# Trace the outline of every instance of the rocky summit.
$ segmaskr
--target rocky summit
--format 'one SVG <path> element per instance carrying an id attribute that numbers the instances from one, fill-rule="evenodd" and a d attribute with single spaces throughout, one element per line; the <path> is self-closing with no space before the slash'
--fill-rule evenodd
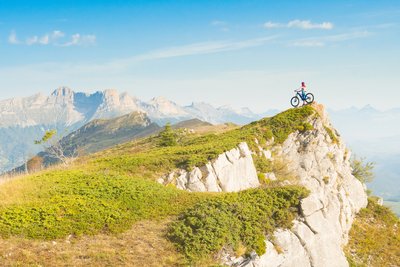
<path id="1" fill-rule="evenodd" d="M 301 132 L 294 132 L 281 144 L 276 144 L 271 139 L 266 149 L 259 146 L 253 151 L 249 150 L 247 143 L 242 143 L 236 148 L 220 155 L 214 160 L 199 168 L 195 168 L 189 172 L 182 170 L 174 172 L 158 180 L 163 184 L 175 184 L 177 188 L 194 192 L 234 192 L 260 186 L 252 154 L 260 154 L 272 161 L 284 161 L 290 174 L 294 176 L 293 180 L 285 182 L 302 185 L 310 191 L 310 195 L 301 201 L 301 215 L 293 221 L 293 228 L 285 230 L 277 229 L 273 235 L 273 241 L 265 240 L 267 253 L 250 260 L 243 258 L 237 258 L 232 255 L 224 255 L 225 263 L 229 265 L 254 267 L 263 266 L 308 266 L 349 266 L 342 248 L 347 244 L 349 232 L 357 212 L 367 206 L 367 196 L 362 183 L 353 176 L 350 164 L 350 152 L 346 147 L 338 132 L 334 130 L 322 105 L 318 105 L 314 107 L 320 115 L 307 119 L 313 129 L 305 134 Z M 263 175 L 276 179 L 277 173 L 271 172 Z"/>

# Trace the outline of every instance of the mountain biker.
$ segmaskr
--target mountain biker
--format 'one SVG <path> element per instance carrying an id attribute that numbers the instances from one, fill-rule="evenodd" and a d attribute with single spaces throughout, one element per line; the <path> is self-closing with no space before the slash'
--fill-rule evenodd
<path id="1" fill-rule="evenodd" d="M 306 87 L 305 82 L 302 82 L 301 85 L 302 86 L 298 89 L 294 91 L 299 92 L 301 91 L 301 97 L 304 102 L 306 98 Z"/>

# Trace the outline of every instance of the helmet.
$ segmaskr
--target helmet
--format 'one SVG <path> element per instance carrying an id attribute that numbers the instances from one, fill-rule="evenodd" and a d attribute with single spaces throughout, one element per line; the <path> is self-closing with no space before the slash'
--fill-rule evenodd
<path id="1" fill-rule="evenodd" d="M 301 85 L 302 87 L 306 87 L 305 82 L 302 82 Z"/>

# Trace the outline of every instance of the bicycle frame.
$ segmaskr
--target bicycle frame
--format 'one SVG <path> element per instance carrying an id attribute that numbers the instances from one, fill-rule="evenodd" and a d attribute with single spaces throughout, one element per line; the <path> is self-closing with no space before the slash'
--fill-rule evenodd
<path id="1" fill-rule="evenodd" d="M 298 96 L 302 101 L 305 101 L 307 98 L 305 94 L 304 99 L 301 93 L 300 95 L 300 92 L 296 92 L 296 95 L 294 96 Z"/>

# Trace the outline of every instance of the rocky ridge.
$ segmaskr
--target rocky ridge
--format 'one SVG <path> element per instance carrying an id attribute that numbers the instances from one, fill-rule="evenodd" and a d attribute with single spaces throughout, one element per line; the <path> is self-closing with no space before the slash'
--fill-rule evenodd
<path id="1" fill-rule="evenodd" d="M 231 255 L 224 255 L 223 261 L 226 265 L 254 267 L 268 266 L 297 266 L 324 267 L 349 266 L 342 248 L 348 241 L 348 234 L 355 216 L 359 210 L 367 205 L 367 197 L 364 186 L 353 176 L 349 161 L 350 153 L 341 139 L 339 134 L 333 128 L 324 109 L 320 104 L 313 107 L 318 111 L 319 116 L 309 117 L 309 123 L 313 126 L 312 130 L 304 132 L 297 131 L 289 135 L 286 141 L 279 145 L 271 143 L 267 150 L 259 147 L 259 151 L 250 151 L 246 143 L 241 143 L 239 147 L 220 155 L 217 159 L 199 168 L 195 168 L 189 172 L 180 170 L 159 179 L 162 184 L 172 183 L 184 190 L 192 191 L 231 192 L 238 191 L 259 186 L 258 176 L 250 153 L 261 153 L 269 160 L 282 160 L 286 163 L 288 171 L 294 175 L 297 183 L 310 190 L 310 195 L 302 200 L 300 209 L 301 215 L 293 221 L 293 227 L 289 230 L 277 230 L 272 238 L 266 238 L 266 254 L 246 259 L 241 257 L 237 258 Z M 276 173 L 269 173 L 265 176 L 274 178 Z"/>

